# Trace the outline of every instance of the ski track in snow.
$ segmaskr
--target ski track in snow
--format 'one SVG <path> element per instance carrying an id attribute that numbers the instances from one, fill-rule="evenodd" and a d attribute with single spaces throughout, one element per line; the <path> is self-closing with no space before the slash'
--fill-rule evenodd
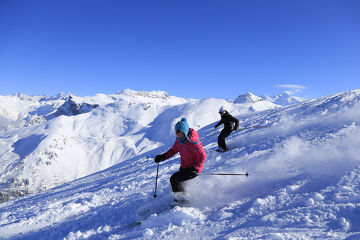
<path id="1" fill-rule="evenodd" d="M 114 123 L 120 118 L 117 111 L 122 105 L 106 106 L 92 112 L 74 117 L 61 117 L 46 124 L 28 127 L 21 138 L 16 130 L 10 130 L 1 134 L 1 144 L 5 146 L 15 142 L 15 151 L 24 158 L 31 153 L 16 147 L 26 144 L 26 135 L 36 140 L 42 139 L 42 133 L 49 137 L 32 148 L 38 149 L 47 141 L 57 149 L 65 148 L 69 143 L 78 144 L 79 138 L 54 141 L 44 127 L 53 131 L 61 125 L 60 131 L 73 132 L 87 137 L 81 139 L 92 154 L 83 153 L 86 158 L 99 151 L 97 136 L 89 137 L 91 125 L 86 123 L 92 115 L 101 115 L 110 121 L 105 124 L 100 124 L 102 118 L 91 118 L 103 131 L 95 130 L 109 141 L 99 149 L 105 153 L 97 157 L 107 162 L 113 153 L 119 157 L 123 155 L 122 161 L 111 167 L 81 178 L 35 194 L 0 203 L 0 238 L 7 239 L 202 239 L 360 239 L 360 147 L 360 89 L 270 110 L 252 113 L 239 109 L 235 115 L 240 121 L 240 126 L 267 125 L 271 128 L 250 129 L 234 132 L 226 141 L 231 150 L 222 154 L 215 151 L 220 130 L 214 130 L 215 121 L 204 123 L 197 118 L 214 104 L 225 104 L 210 100 L 165 107 L 157 118 L 148 117 L 153 126 L 147 131 L 134 123 L 132 130 L 122 132 L 128 125 L 118 126 Z M 172 200 L 169 178 L 178 168 L 180 160 L 178 155 L 160 164 L 157 198 L 153 198 L 156 172 L 153 157 L 169 148 L 174 140 L 173 127 L 182 112 L 189 113 L 190 126 L 198 124 L 202 127 L 197 128 L 208 157 L 203 172 L 251 173 L 249 177 L 239 176 L 200 176 L 186 183 L 187 194 L 191 201 L 191 205 L 162 211 Z M 113 135 L 125 138 L 131 133 L 130 139 L 143 147 L 144 151 L 126 154 L 111 150 L 121 145 L 126 150 L 126 141 L 114 140 Z M 142 142 L 137 134 L 157 141 Z M 140 226 L 130 226 L 136 221 L 145 217 Z M 200 113 L 191 114 L 196 107 L 200 107 Z M 4 153 L 0 156 L 11 158 L 10 153 Z M 164 145 L 158 142 L 164 136 Z M 170 125 L 161 125 L 171 120 Z M 116 163 L 108 162 L 106 166 Z"/>

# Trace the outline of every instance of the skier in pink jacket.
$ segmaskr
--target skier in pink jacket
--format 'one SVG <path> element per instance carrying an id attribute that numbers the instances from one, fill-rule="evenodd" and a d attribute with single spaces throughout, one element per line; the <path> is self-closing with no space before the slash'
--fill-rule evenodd
<path id="1" fill-rule="evenodd" d="M 170 158 L 179 152 L 180 153 L 181 163 L 179 171 L 175 173 L 171 176 L 170 181 L 174 195 L 176 201 L 184 201 L 184 189 L 182 183 L 184 181 L 195 178 L 199 174 L 201 173 L 206 158 L 206 154 L 201 142 L 199 140 L 199 136 L 197 132 L 193 129 L 189 127 L 186 118 L 182 118 L 175 126 L 175 129 L 177 137 L 171 149 L 164 153 L 155 157 L 155 162 L 157 163 L 165 160 Z"/>

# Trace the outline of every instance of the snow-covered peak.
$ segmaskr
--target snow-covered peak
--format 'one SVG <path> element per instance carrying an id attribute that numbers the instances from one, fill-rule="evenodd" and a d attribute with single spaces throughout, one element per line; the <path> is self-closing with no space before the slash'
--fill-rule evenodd
<path id="1" fill-rule="evenodd" d="M 234 103 L 237 104 L 243 105 L 248 107 L 250 111 L 261 111 L 270 109 L 280 107 L 280 106 L 276 104 L 262 99 L 262 98 L 257 96 L 252 93 L 248 92 L 248 93 L 241 95 L 240 95 L 235 99 Z"/>
<path id="2" fill-rule="evenodd" d="M 262 98 L 257 96 L 250 92 L 248 92 L 248 93 L 240 95 L 235 99 L 234 103 L 241 104 L 249 104 L 258 102 L 263 100 Z"/>
<path id="3" fill-rule="evenodd" d="M 267 101 L 272 102 L 276 104 L 284 106 L 293 104 L 298 103 L 303 101 L 305 100 L 299 97 L 295 96 L 294 96 L 292 91 L 284 91 L 284 92 L 279 94 L 272 97 L 270 97 L 266 95 L 263 96 L 263 99 Z"/>
<path id="4" fill-rule="evenodd" d="M 43 100 L 45 101 L 48 100 L 65 100 L 69 98 L 69 96 L 73 95 L 70 93 L 66 93 L 62 92 L 58 94 L 55 94 L 57 95 L 46 97 L 48 96 L 44 96 Z"/>
<path id="5" fill-rule="evenodd" d="M 147 109 L 151 106 L 160 106 L 182 104 L 193 100 L 187 100 L 183 98 L 168 95 L 165 91 L 153 91 L 149 92 L 126 89 L 126 90 L 111 95 L 99 94 L 92 96 L 81 97 L 68 93 L 60 93 L 54 96 L 30 96 L 20 93 L 7 96 L 0 96 L 0 130 L 8 130 L 41 123 L 49 120 L 53 118 L 53 116 L 66 115 L 68 116 L 77 114 L 87 112 L 94 108 L 93 106 L 105 106 L 109 104 L 113 104 L 117 105 L 119 109 L 126 109 L 132 105 L 142 105 L 142 107 Z"/>
<path id="6" fill-rule="evenodd" d="M 8 130 L 21 127 L 39 124 L 47 121 L 53 118 L 54 114 L 58 116 L 63 114 L 67 115 L 71 115 L 71 110 L 70 112 L 65 109 L 71 105 L 78 105 L 79 110 L 77 114 L 88 111 L 90 107 L 86 103 L 83 98 L 67 93 L 68 94 L 62 93 L 51 97 L 45 96 L 31 96 L 20 93 L 6 96 L 0 96 L 0 130 Z M 92 103 L 90 104 L 96 105 L 96 103 Z M 78 108 L 76 107 L 72 109 Z"/>
<path id="7" fill-rule="evenodd" d="M 125 89 L 122 91 L 117 93 L 122 94 L 123 94 L 131 96 L 138 96 L 148 98 L 155 98 L 168 99 L 169 97 L 168 93 L 164 91 L 138 91 L 130 89 Z"/>
<path id="8" fill-rule="evenodd" d="M 115 100 L 120 101 L 127 102 L 131 104 L 140 104 L 138 103 L 147 104 L 152 104 L 167 105 L 180 104 L 188 102 L 191 99 L 186 99 L 179 97 L 174 96 L 170 96 L 167 92 L 163 91 L 137 91 L 129 89 L 124 89 L 126 90 L 116 92 L 115 95 L 111 95 Z"/>
<path id="9" fill-rule="evenodd" d="M 261 97 L 257 96 L 252 93 L 249 92 L 245 94 L 240 95 L 235 99 L 234 103 L 247 104 L 253 104 L 261 101 L 265 101 L 273 103 L 277 105 L 285 106 L 297 103 L 304 101 L 302 98 L 295 96 L 293 91 L 285 91 L 281 93 L 272 97 L 265 95 Z"/>
<path id="10" fill-rule="evenodd" d="M 72 116 L 80 114 L 89 112 L 94 109 L 100 106 L 97 104 L 80 103 L 76 103 L 73 99 L 71 95 L 66 102 L 58 108 L 56 112 L 55 111 L 54 116 L 58 116 L 63 115 L 68 116 Z"/>

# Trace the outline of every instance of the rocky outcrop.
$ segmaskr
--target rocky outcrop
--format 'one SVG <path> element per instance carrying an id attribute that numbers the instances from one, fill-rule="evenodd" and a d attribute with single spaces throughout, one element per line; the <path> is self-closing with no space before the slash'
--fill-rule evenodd
<path id="1" fill-rule="evenodd" d="M 78 103 L 77 103 L 71 99 L 73 98 L 70 96 L 68 100 L 62 105 L 58 108 L 58 109 L 54 114 L 55 117 L 62 115 L 68 116 L 72 116 L 80 114 L 89 112 L 98 107 L 100 106 L 98 104 Z"/>

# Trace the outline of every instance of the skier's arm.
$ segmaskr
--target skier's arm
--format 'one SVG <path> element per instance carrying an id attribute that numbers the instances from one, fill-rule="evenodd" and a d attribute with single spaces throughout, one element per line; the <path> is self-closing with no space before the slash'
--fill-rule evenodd
<path id="1" fill-rule="evenodd" d="M 176 140 L 171 149 L 170 149 L 162 155 L 166 158 L 164 159 L 168 159 L 170 158 L 176 154 L 178 153 L 177 142 L 177 140 Z"/>
<path id="2" fill-rule="evenodd" d="M 215 129 L 216 128 L 222 124 L 223 124 L 223 119 L 222 119 L 215 125 Z"/>

